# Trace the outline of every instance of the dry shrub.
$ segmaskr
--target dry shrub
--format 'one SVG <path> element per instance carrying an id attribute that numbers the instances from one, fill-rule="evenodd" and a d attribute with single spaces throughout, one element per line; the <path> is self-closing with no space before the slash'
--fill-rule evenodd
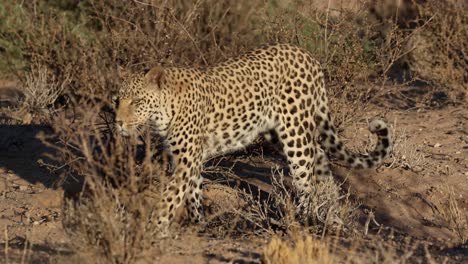
<path id="1" fill-rule="evenodd" d="M 341 190 L 340 186 L 331 178 L 312 185 L 313 189 L 309 199 L 309 211 L 312 215 L 312 223 L 315 224 L 319 223 L 319 224 L 323 225 L 323 233 L 324 235 L 328 228 L 334 228 L 334 231 L 341 231 L 341 229 L 350 230 L 354 228 L 354 221 L 355 221 L 357 205 L 348 198 L 351 193 Z"/>
<path id="2" fill-rule="evenodd" d="M 295 207 L 293 203 L 293 197 L 289 187 L 286 186 L 281 172 L 276 175 L 272 171 L 272 189 L 266 196 L 256 195 L 249 189 L 238 189 L 238 195 L 244 203 L 243 206 L 234 210 L 234 214 L 241 220 L 245 221 L 252 226 L 254 230 L 259 230 L 273 235 L 277 229 L 289 230 L 299 225 L 299 223 L 296 219 L 295 214 Z"/>
<path id="3" fill-rule="evenodd" d="M 64 177 L 68 177 L 67 181 L 72 182 L 77 179 L 84 181 L 82 193 L 70 193 L 71 199 L 66 199 L 63 214 L 63 221 L 64 227 L 71 239 L 72 247 L 85 261 L 119 263 L 133 263 L 145 254 L 140 254 L 150 248 L 158 230 L 152 220 L 160 192 L 160 181 L 165 174 L 159 160 L 153 157 L 154 152 L 148 143 L 143 150 L 136 138 L 124 139 L 106 131 L 105 119 L 97 106 L 82 106 L 77 114 L 78 120 L 71 121 L 60 114 L 53 122 L 54 135 L 48 137 L 42 136 L 43 141 L 55 151 L 53 158 L 57 165 L 48 165 L 52 170 L 61 171 Z"/>
<path id="4" fill-rule="evenodd" d="M 375 33 L 369 24 L 366 6 L 359 2 L 351 8 L 346 5 L 335 7 L 321 8 L 318 1 L 226 1 L 204 0 L 190 2 L 178 0 L 136 1 L 60 1 L 56 0 L 38 1 L 17 1 L 1 4 L 5 11 L 2 18 L 8 22 L 0 34 L 6 43 L 16 43 L 16 50 L 6 49 L 2 56 L 11 62 L 10 67 L 30 71 L 32 62 L 45 67 L 55 75 L 55 81 L 62 83 L 68 79 L 67 93 L 89 97 L 100 95 L 106 97 L 109 91 L 115 89 L 120 81 L 116 76 L 117 64 L 139 70 L 157 65 L 202 66 L 210 65 L 263 43 L 282 42 L 294 43 L 307 49 L 322 63 L 327 77 L 327 86 L 333 107 L 338 109 L 349 103 L 355 111 L 343 111 L 337 114 L 338 125 L 348 120 L 363 107 L 373 93 L 366 87 L 360 84 L 365 81 L 382 66 L 376 53 Z M 13 14 L 21 19 L 11 17 L 7 14 Z M 19 56 L 21 63 L 14 63 Z"/>
<path id="5" fill-rule="evenodd" d="M 263 1 L 245 2 L 217 1 L 209 0 L 190 2 L 177 0 L 141 1 L 98 1 L 94 0 L 76 1 L 66 1 L 49 0 L 45 1 L 15 1 L 0 4 L 0 10 L 5 10 L 0 18 L 8 22 L 0 33 L 5 43 L 15 43 L 17 48 L 13 51 L 6 49 L 1 55 L 11 62 L 12 71 L 30 68 L 31 63 L 39 63 L 54 73 L 57 81 L 62 82 L 67 77 L 70 81 L 67 92 L 85 96 L 107 95 L 109 90 L 115 89 L 119 82 L 116 73 L 117 65 L 129 66 L 134 69 L 139 70 L 160 64 L 167 65 L 186 65 L 197 66 L 211 63 L 261 41 L 259 33 L 254 34 L 253 26 L 261 16 Z M 19 58 L 22 63 L 18 64 L 13 63 Z M 15 14 L 19 19 L 8 15 Z"/>
<path id="6" fill-rule="evenodd" d="M 461 244 L 465 244 L 468 240 L 468 214 L 467 210 L 459 205 L 459 201 L 456 200 L 457 195 L 454 191 L 454 189 L 446 185 L 442 190 L 446 197 L 442 202 L 439 202 L 439 216 L 447 226 L 450 230 L 456 234 L 460 240 Z"/>
<path id="7" fill-rule="evenodd" d="M 40 113 L 52 106 L 59 96 L 62 95 L 66 87 L 69 83 L 69 79 L 65 79 L 60 82 L 56 80 L 56 76 L 52 74 L 48 68 L 42 65 L 32 64 L 30 71 L 26 73 L 25 77 L 24 98 L 24 102 L 23 106 L 27 108 L 30 113 Z"/>
<path id="8" fill-rule="evenodd" d="M 18 92 L 18 95 L 14 98 L 17 104 L 8 109 L 8 116 L 22 124 L 26 125 L 33 123 L 48 123 L 51 121 L 50 116 L 58 109 L 55 109 L 54 105 L 58 98 L 63 95 L 70 81 L 69 77 L 59 81 L 55 75 L 46 66 L 36 63 L 32 63 L 30 71 L 26 72 L 24 78 L 23 87 L 19 88 L 22 92 Z"/>
<path id="9" fill-rule="evenodd" d="M 301 236 L 296 234 L 292 239 L 294 243 L 289 243 L 279 238 L 275 237 L 265 246 L 262 258 L 262 262 L 269 264 L 301 264 L 299 263 L 310 264 L 314 263 L 327 264 L 336 263 L 336 257 L 331 252 L 329 244 L 323 241 L 315 239 L 311 235 Z"/>
<path id="10" fill-rule="evenodd" d="M 404 169 L 411 170 L 418 172 L 422 170 L 428 162 L 424 154 L 421 150 L 420 145 L 412 143 L 408 140 L 410 137 L 408 133 L 405 129 L 401 129 L 398 124 L 396 119 L 392 127 L 393 143 L 393 150 L 391 154 L 391 163 L 388 167 L 394 168 L 399 167 Z"/>
<path id="11" fill-rule="evenodd" d="M 208 219 L 208 226 L 215 228 L 223 236 L 233 231 L 243 233 L 250 232 L 273 235 L 278 231 L 291 232 L 305 227 L 309 232 L 324 235 L 328 233 L 346 232 L 354 230 L 357 210 L 358 206 L 349 199 L 349 193 L 341 194 L 340 186 L 331 179 L 319 182 L 313 185 L 305 204 L 308 207 L 298 210 L 296 198 L 289 179 L 284 177 L 283 172 L 279 169 L 272 171 L 272 188 L 266 192 L 245 187 L 233 189 L 236 203 L 231 202 L 216 211 Z M 230 172 L 222 172 L 228 177 L 236 177 Z"/>
<path id="12" fill-rule="evenodd" d="M 401 1 L 355 1 L 351 4 L 346 1 L 329 1 L 327 6 L 321 1 L 226 1 L 204 0 L 190 2 L 178 0 L 110 1 L 85 0 L 81 1 L 17 1 L 0 4 L 1 38 L 0 55 L 13 71 L 22 70 L 31 71 L 33 62 L 43 66 L 55 75 L 54 80 L 61 83 L 68 79 L 67 92 L 87 97 L 99 95 L 107 96 L 109 90 L 115 89 L 119 82 L 116 73 L 117 65 L 129 66 L 137 70 L 159 65 L 207 66 L 263 43 L 276 42 L 295 43 L 309 50 L 322 64 L 327 76 L 327 84 L 333 108 L 340 109 L 345 104 L 356 110 L 340 112 L 336 117 L 338 125 L 353 118 L 354 114 L 365 107 L 370 98 L 378 94 L 363 83 L 386 80 L 392 68 L 405 58 L 409 58 L 408 63 L 419 78 L 428 78 L 444 84 L 460 84 L 466 82 L 466 66 L 464 45 L 466 16 L 458 1 L 443 1 L 443 5 L 435 1 L 402 1 L 403 5 L 396 5 Z M 419 45 L 421 37 L 426 45 Z M 21 79 L 25 82 L 24 76 L 19 72 Z"/>
<path id="13" fill-rule="evenodd" d="M 466 2 L 455 0 L 446 0 L 444 1 L 427 1 L 427 4 L 420 5 L 418 17 L 423 20 L 427 21 L 425 25 L 416 29 L 408 44 L 408 49 L 411 50 L 407 59 L 411 69 L 418 78 L 458 91 L 457 96 L 466 97 L 466 89 L 462 87 L 464 83 L 468 82 L 468 62 L 466 59 L 466 40 L 468 37 L 468 32 L 466 26 L 468 22 L 468 16 L 466 12 Z"/>
<path id="14" fill-rule="evenodd" d="M 394 60 L 396 66 L 401 67 L 408 66 L 411 71 L 412 78 L 421 80 L 431 83 L 435 86 L 440 86 L 440 90 L 450 91 L 454 99 L 466 99 L 466 90 L 463 86 L 468 80 L 466 54 L 466 40 L 468 36 L 468 32 L 465 26 L 468 20 L 466 9 L 466 1 L 460 0 L 405 0 L 401 1 L 391 0 L 384 1 L 370 1 L 370 10 L 372 17 L 380 25 L 377 29 L 382 35 L 384 50 L 388 51 L 386 58 Z M 396 57 L 394 51 L 398 51 Z"/>

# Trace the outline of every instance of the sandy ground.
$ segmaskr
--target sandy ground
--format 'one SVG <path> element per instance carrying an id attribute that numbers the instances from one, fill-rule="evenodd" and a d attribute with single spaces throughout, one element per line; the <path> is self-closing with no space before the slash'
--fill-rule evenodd
<path id="1" fill-rule="evenodd" d="M 440 107 L 425 108 L 414 105 L 404 105 L 393 97 L 385 97 L 384 104 L 372 106 L 367 117 L 383 114 L 393 127 L 396 157 L 389 158 L 384 165 L 376 170 L 360 171 L 350 171 L 338 165 L 333 166 L 337 181 L 347 180 L 343 186 L 350 189 L 355 200 L 362 202 L 362 223 L 366 222 L 364 212 L 373 211 L 380 226 L 370 224 L 370 234 L 392 234 L 396 248 L 402 245 L 395 237 L 399 236 L 422 242 L 429 246 L 431 255 L 437 260 L 447 259 L 450 263 L 468 262 L 468 245 L 460 245 L 458 235 L 450 229 L 445 218 L 448 196 L 454 197 L 465 217 L 468 209 L 468 107 L 461 105 L 444 105 Z M 76 263 L 80 260 L 69 246 L 70 239 L 66 234 L 61 223 L 62 188 L 56 186 L 57 176 L 42 167 L 40 161 L 49 150 L 35 137 L 41 131 L 47 131 L 46 127 L 26 125 L 6 125 L 1 121 L 0 135 L 0 262 L 65 263 Z M 258 263 L 264 246 L 269 241 L 263 236 L 239 235 L 223 238 L 200 234 L 194 227 L 184 227 L 178 237 L 164 244 L 157 258 L 143 259 L 150 262 L 171 263 L 234 263 Z M 239 177 L 261 188 L 268 189 L 268 181 L 262 179 L 268 178 L 272 163 L 285 164 L 272 153 L 269 158 L 255 157 L 234 157 L 240 165 L 235 171 Z M 370 137 L 366 127 L 366 120 L 362 119 L 345 129 L 343 135 L 348 145 L 360 149 Z M 226 202 L 231 192 L 229 186 L 207 181 L 205 188 L 205 204 Z M 0 92 L 0 99 L 8 96 Z M 2 113 L 0 117 L 6 120 L 6 115 Z M 269 148 L 264 151 L 267 157 Z"/>

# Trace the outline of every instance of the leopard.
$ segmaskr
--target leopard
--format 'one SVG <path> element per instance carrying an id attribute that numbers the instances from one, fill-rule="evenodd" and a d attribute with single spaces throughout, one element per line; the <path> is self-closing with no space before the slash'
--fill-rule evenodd
<path id="1" fill-rule="evenodd" d="M 161 232 L 166 232 L 173 221 L 178 209 L 185 205 L 188 221 L 196 223 L 202 221 L 203 214 L 202 201 L 203 166 L 205 161 L 213 157 L 244 149 L 262 135 L 274 135 L 287 163 L 295 195 L 299 198 L 297 208 L 301 207 L 316 183 L 332 178 L 329 156 L 351 168 L 362 169 L 375 167 L 388 157 L 392 150 L 389 127 L 383 119 L 375 118 L 369 122 L 369 130 L 378 137 L 374 147 L 368 154 L 355 153 L 346 148 L 338 134 L 330 113 L 324 74 L 320 64 L 308 51 L 295 45 L 282 43 L 262 46 L 211 66 L 199 67 L 170 67 L 156 66 L 147 71 L 133 73 L 124 79 L 114 97 L 116 102 L 115 121 L 116 131 L 126 136 L 136 134 L 140 127 L 149 126 L 161 138 L 174 163 L 173 173 L 163 189 L 157 212 L 156 222 Z"/>

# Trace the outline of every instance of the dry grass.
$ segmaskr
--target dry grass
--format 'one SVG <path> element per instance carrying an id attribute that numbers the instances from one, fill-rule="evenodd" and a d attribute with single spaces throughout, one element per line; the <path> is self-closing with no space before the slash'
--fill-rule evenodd
<path id="1" fill-rule="evenodd" d="M 281 264 L 297 264 L 301 263 L 308 264 L 316 264 L 314 263 L 327 264 L 336 263 L 337 258 L 330 252 L 330 245 L 320 240 L 315 239 L 308 235 L 301 237 L 300 235 L 296 235 L 293 239 L 293 244 L 279 238 L 275 237 L 265 246 L 262 258 L 264 263 L 268 264 L 272 264 L 276 263 Z"/>
<path id="2" fill-rule="evenodd" d="M 342 190 L 332 179 L 315 184 L 307 200 L 308 208 L 303 209 L 308 212 L 304 218 L 304 212 L 298 214 L 294 191 L 289 178 L 285 177 L 282 170 L 276 169 L 272 171 L 272 184 L 270 190 L 253 190 L 248 187 L 236 188 L 231 190 L 229 201 L 218 201 L 221 207 L 211 208 L 211 215 L 207 218 L 209 228 L 216 229 L 216 235 L 223 237 L 240 233 L 244 234 L 248 233 L 274 235 L 279 231 L 284 232 L 295 232 L 299 230 L 305 230 L 322 236 L 344 232 L 350 233 L 355 230 L 356 216 L 358 205 L 349 199 L 350 194 Z M 218 171 L 218 175 L 222 175 L 232 179 L 238 177 L 230 171 Z"/>
<path id="3" fill-rule="evenodd" d="M 64 91 L 69 82 L 68 80 L 64 80 L 62 83 L 58 83 L 55 79 L 55 76 L 45 67 L 41 65 L 32 65 L 31 71 L 26 74 L 25 78 L 25 82 L 24 93 L 25 99 L 24 103 L 26 107 L 30 109 L 30 112 L 35 113 L 40 112 L 45 109 L 51 106 Z"/>
<path id="4" fill-rule="evenodd" d="M 465 208 L 461 207 L 457 198 L 459 195 L 454 192 L 453 188 L 446 185 L 442 190 L 446 197 L 446 199 L 442 201 L 439 201 L 439 207 L 438 205 L 439 212 L 439 216 L 451 231 L 457 235 L 459 239 L 461 244 L 465 244 L 468 240 L 468 213 Z"/>
<path id="5" fill-rule="evenodd" d="M 153 223 L 153 215 L 159 200 L 160 190 L 160 183 L 165 177 L 164 165 L 154 156 L 155 151 L 150 144 L 140 147 L 138 138 L 125 139 L 108 132 L 105 123 L 106 119 L 99 115 L 98 106 L 83 107 L 76 113 L 80 118 L 80 122 L 71 122 L 61 114 L 53 122 L 54 135 L 48 137 L 42 136 L 43 142 L 55 150 L 54 160 L 57 166 L 49 164 L 51 170 L 62 173 L 63 177 L 68 177 L 68 181 L 78 178 L 84 180 L 82 192 L 70 194 L 70 198 L 65 200 L 63 215 L 63 222 L 65 229 L 70 236 L 75 252 L 86 260 L 100 259 L 105 262 L 116 263 L 134 263 L 141 256 L 141 252 L 150 249 L 158 231 Z M 144 135 L 143 139 L 150 139 Z"/>
<path id="6" fill-rule="evenodd" d="M 416 172 L 420 172 L 428 162 L 425 157 L 419 145 L 412 143 L 408 140 L 410 136 L 409 136 L 407 132 L 399 127 L 398 120 L 395 120 L 393 124 L 392 134 L 394 139 L 393 151 L 391 155 L 392 160 L 390 165 L 387 166 L 391 168 L 400 167 L 404 169 L 411 170 Z"/>
<path id="7" fill-rule="evenodd" d="M 287 238 L 283 238 L 273 237 L 263 250 L 262 259 L 264 263 L 298 264 L 303 263 L 362 263 L 377 264 L 384 263 L 388 264 L 399 263 L 413 263 L 413 258 L 416 250 L 422 246 L 416 242 L 407 241 L 403 249 L 399 250 L 394 247 L 391 242 L 382 241 L 376 238 L 372 238 L 372 243 L 364 244 L 362 240 L 357 238 L 347 242 L 341 241 L 338 237 L 321 239 L 308 234 L 302 235 L 296 233 Z M 436 263 L 427 251 L 427 247 L 425 247 L 426 253 L 424 261 L 427 263 Z M 345 243 L 349 245 L 343 247 L 340 243 Z"/>

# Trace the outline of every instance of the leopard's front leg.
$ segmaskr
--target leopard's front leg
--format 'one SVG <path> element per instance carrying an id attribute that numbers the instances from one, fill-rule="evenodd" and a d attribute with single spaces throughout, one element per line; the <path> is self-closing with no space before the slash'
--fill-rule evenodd
<path id="1" fill-rule="evenodd" d="M 168 229 L 175 216 L 176 211 L 184 201 L 189 201 L 193 202 L 189 206 L 189 215 L 192 220 L 200 220 L 201 216 L 200 210 L 201 206 L 200 199 L 201 193 L 200 188 L 202 180 L 201 174 L 200 174 L 202 166 L 202 156 L 201 149 L 194 145 L 190 147 L 182 142 L 182 144 L 177 144 L 172 150 L 175 166 L 176 166 L 174 174 L 164 188 L 158 209 L 157 217 L 157 225 L 161 236 L 163 237 L 168 235 Z"/>

